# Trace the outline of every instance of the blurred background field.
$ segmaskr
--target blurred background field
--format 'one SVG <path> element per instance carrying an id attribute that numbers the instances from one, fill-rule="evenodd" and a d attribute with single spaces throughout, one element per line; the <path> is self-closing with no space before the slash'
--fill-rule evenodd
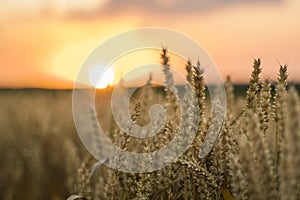
<path id="1" fill-rule="evenodd" d="M 0 180 L 0 199 L 62 199 L 66 197 L 69 191 L 67 177 L 76 177 L 77 169 L 80 163 L 69 163 L 71 153 L 80 161 L 86 153 L 76 133 L 72 116 L 71 102 L 72 90 L 51 90 L 29 89 L 23 89 L 11 90 L 9 89 L 0 91 L 0 102 L 1 106 L 0 119 L 0 169 L 1 173 Z"/>
<path id="2" fill-rule="evenodd" d="M 89 154 L 82 144 L 77 134 L 73 120 L 72 111 L 72 90 L 20 89 L 2 89 L 0 92 L 0 103 L 1 107 L 0 118 L 0 199 L 64 199 L 73 192 L 76 186 L 77 172 L 81 162 L 83 162 Z M 104 90 L 97 93 L 97 97 L 103 102 L 96 105 L 100 113 L 106 113 L 107 106 L 110 101 L 110 91 Z M 244 98 L 247 87 L 246 85 L 235 85 L 235 94 L 237 99 Z M 236 114 L 240 111 L 243 105 L 242 99 L 236 106 Z M 107 116 L 100 116 L 100 121 L 108 125 Z M 208 109 L 205 114 L 209 114 Z M 298 85 L 298 92 L 300 88 Z"/>

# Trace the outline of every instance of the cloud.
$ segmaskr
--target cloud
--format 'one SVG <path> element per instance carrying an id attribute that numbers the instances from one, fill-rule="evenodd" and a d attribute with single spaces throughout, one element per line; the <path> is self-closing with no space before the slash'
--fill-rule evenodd
<path id="1" fill-rule="evenodd" d="M 24 1 L 14 0 L 0 0 L 0 18 L 21 17 L 36 17 L 36 15 L 49 16 L 53 15 L 57 17 L 68 15 L 74 12 L 82 13 L 84 15 L 98 11 L 101 6 L 110 0 L 46 0 L 42 1 L 38 0 L 28 0 Z"/>
<path id="2" fill-rule="evenodd" d="M 177 14 L 194 13 L 198 13 L 210 11 L 218 8 L 230 5 L 241 4 L 246 4 L 271 3 L 271 4 L 283 2 L 285 0 L 125 0 L 108 0 L 103 4 L 99 8 L 94 10 L 94 12 L 81 12 L 79 9 L 78 12 L 72 12 L 70 16 L 77 17 L 89 17 L 102 16 L 119 13 L 120 12 L 125 12 L 129 10 L 132 10 L 144 12 L 148 14 Z"/>
<path id="3" fill-rule="evenodd" d="M 271 3 L 281 2 L 283 0 L 208 0 L 169 0 L 151 0 L 153 1 L 145 0 L 110 0 L 104 8 L 106 12 L 113 11 L 121 10 L 127 7 L 135 7 L 142 8 L 148 11 L 156 13 L 159 12 L 175 13 L 186 12 L 195 12 L 213 9 L 219 7 L 232 4 L 250 3 L 248 4 L 268 2 Z"/>
<path id="4" fill-rule="evenodd" d="M 213 10 L 222 7 L 230 5 L 241 4 L 270 3 L 279 3 L 286 0 L 46 0 L 42 2 L 38 0 L 27 0 L 26 2 L 15 0 L 3 0 L 0 4 L 0 19 L 5 15 L 32 16 L 36 16 L 35 13 L 45 17 L 50 17 L 52 16 L 60 18 L 75 19 L 77 18 L 84 19 L 96 18 L 114 15 L 125 12 L 132 11 L 149 14 L 169 14 L 173 15 L 191 13 L 201 13 Z"/>

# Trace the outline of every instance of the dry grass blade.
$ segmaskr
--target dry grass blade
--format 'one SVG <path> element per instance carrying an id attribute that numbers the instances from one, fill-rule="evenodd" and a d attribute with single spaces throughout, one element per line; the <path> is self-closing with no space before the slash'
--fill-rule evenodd
<path id="1" fill-rule="evenodd" d="M 85 200 L 87 199 L 82 196 L 78 195 L 72 195 L 65 200 Z"/>
<path id="2" fill-rule="evenodd" d="M 214 105 L 212 114 L 212 118 L 210 124 L 207 134 L 204 140 L 199 153 L 199 158 L 203 158 L 209 154 L 214 147 L 220 136 L 224 122 L 224 108 L 221 104 L 220 101 L 216 100 L 213 105 Z"/>

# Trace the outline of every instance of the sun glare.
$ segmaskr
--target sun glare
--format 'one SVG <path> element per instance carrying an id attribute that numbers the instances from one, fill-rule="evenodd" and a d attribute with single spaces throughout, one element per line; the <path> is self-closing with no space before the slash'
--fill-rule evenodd
<path id="1" fill-rule="evenodd" d="M 89 81 L 95 88 L 99 89 L 103 89 L 108 87 L 108 86 L 112 85 L 113 81 L 114 81 L 115 75 L 114 70 L 113 72 L 112 68 L 107 68 L 107 69 L 104 67 L 99 66 L 92 68 L 89 72 Z"/>

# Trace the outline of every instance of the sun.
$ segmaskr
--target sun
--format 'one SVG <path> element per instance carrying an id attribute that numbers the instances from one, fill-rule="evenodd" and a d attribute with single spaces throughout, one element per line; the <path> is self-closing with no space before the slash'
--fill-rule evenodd
<path id="1" fill-rule="evenodd" d="M 111 86 L 115 78 L 115 74 L 112 68 L 108 68 L 100 66 L 97 66 L 89 70 L 89 76 L 88 74 L 89 80 L 89 81 L 92 85 L 94 87 L 98 89 L 102 89 L 107 88 L 110 84 Z"/>

